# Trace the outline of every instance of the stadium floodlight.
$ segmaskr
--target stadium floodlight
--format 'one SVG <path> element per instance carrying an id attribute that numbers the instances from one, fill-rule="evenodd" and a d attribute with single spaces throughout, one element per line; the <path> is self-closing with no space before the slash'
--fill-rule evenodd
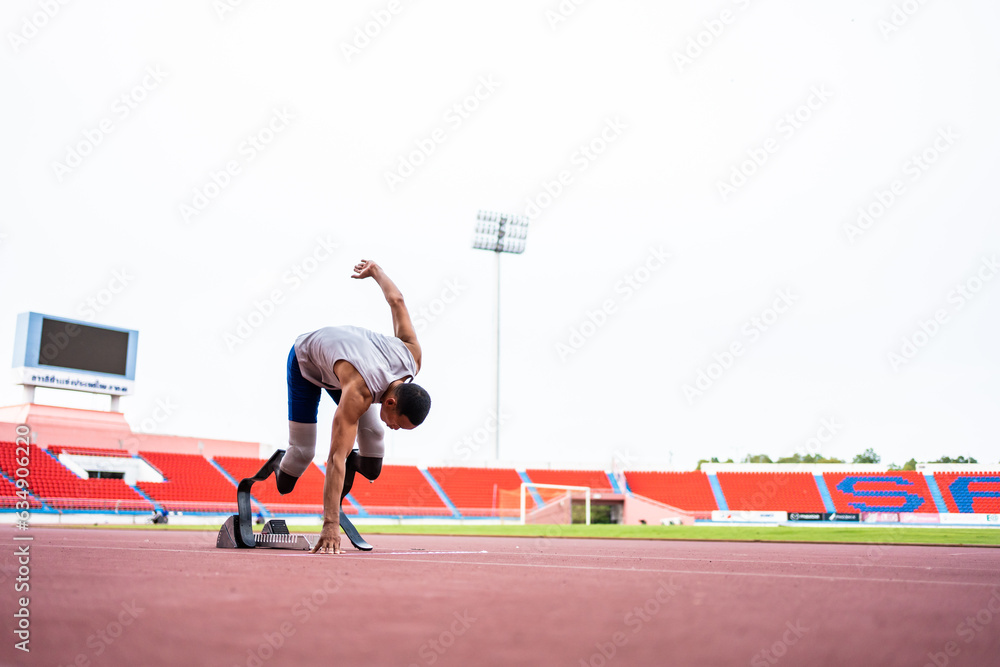
<path id="1" fill-rule="evenodd" d="M 500 256 L 505 253 L 514 254 L 522 254 L 525 250 L 529 221 L 527 217 L 496 212 L 480 210 L 477 215 L 477 222 L 473 239 L 473 248 L 494 252 L 496 256 L 497 289 L 496 294 L 496 405 L 495 459 L 499 460 L 500 456 L 500 304 L 501 275 L 500 270 Z"/>

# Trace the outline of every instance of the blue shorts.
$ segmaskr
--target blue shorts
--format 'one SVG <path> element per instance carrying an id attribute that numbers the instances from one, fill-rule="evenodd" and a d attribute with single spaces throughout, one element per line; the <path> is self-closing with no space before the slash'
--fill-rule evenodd
<path id="1" fill-rule="evenodd" d="M 293 422 L 317 424 L 318 418 L 318 407 L 323 388 L 305 379 L 301 374 L 293 346 L 288 356 L 287 369 L 288 419 Z M 325 389 L 338 405 L 342 393 L 341 390 L 331 389 Z"/>

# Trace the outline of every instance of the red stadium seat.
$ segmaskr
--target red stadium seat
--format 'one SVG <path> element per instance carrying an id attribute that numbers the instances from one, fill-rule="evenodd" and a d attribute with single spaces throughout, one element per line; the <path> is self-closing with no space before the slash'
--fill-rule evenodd
<path id="1" fill-rule="evenodd" d="M 269 476 L 265 481 L 255 483 L 252 489 L 252 496 L 271 512 L 285 514 L 323 514 L 323 490 L 325 482 L 325 475 L 314 463 L 310 463 L 291 493 L 283 496 L 278 492 L 274 475 Z M 212 459 L 238 482 L 257 473 L 266 461 L 265 459 L 217 456 Z M 347 514 L 356 514 L 357 510 L 347 502 L 342 507 Z"/>
<path id="2" fill-rule="evenodd" d="M 351 495 L 369 514 L 380 515 L 422 515 L 451 516 L 452 512 L 446 505 L 417 467 L 409 466 L 384 465 L 380 475 L 375 482 L 370 482 L 359 474 L 355 478 Z"/>
<path id="3" fill-rule="evenodd" d="M 572 486 L 583 486 L 590 487 L 593 492 L 612 492 L 612 486 L 606 472 L 595 470 L 564 470 L 542 469 L 529 469 L 524 472 L 532 482 L 538 484 L 552 484 Z"/>
<path id="4" fill-rule="evenodd" d="M 516 471 L 511 469 L 451 467 L 430 467 L 428 471 L 462 515 L 473 516 L 515 517 L 520 515 L 519 502 L 520 487 L 522 480 Z M 534 508 L 535 504 L 529 494 L 527 502 L 529 508 Z"/>
<path id="5" fill-rule="evenodd" d="M 682 472 L 664 472 L 639 471 L 624 473 L 631 492 L 683 510 L 694 512 L 708 512 L 719 509 L 706 474 L 700 471 Z"/>
<path id="6" fill-rule="evenodd" d="M 29 448 L 28 482 L 30 491 L 51 507 L 66 510 L 139 511 L 153 511 L 153 505 L 120 479 L 81 479 L 46 451 L 32 444 Z M 16 468 L 16 443 L 0 443 L 0 468 L 8 478 L 13 479 Z"/>
<path id="7" fill-rule="evenodd" d="M 236 486 L 200 455 L 140 451 L 140 456 L 158 470 L 165 478 L 165 482 L 138 482 L 139 488 L 166 509 L 172 511 L 236 513 Z"/>
<path id="8" fill-rule="evenodd" d="M 800 512 L 825 512 L 825 507 L 813 474 L 806 472 L 781 472 L 777 470 L 773 472 L 718 472 L 717 477 L 729 509 L 733 511 L 777 511 Z"/>
<path id="9" fill-rule="evenodd" d="M 1000 514 L 1000 472 L 974 473 L 948 472 L 941 472 L 933 474 L 949 512 L 956 513 L 969 513 Z"/>

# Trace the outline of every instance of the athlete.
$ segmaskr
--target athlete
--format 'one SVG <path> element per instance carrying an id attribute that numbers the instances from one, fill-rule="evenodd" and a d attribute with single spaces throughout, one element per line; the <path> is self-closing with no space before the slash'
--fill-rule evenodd
<path id="1" fill-rule="evenodd" d="M 276 474 L 277 487 L 281 494 L 289 494 L 315 455 L 318 405 L 324 388 L 338 405 L 334 416 L 324 489 L 323 529 L 312 553 L 342 553 L 339 521 L 342 501 L 352 488 L 355 472 L 373 481 L 380 475 L 384 452 L 384 425 L 391 429 L 413 429 L 424 421 L 430 407 L 430 397 L 423 388 L 411 382 L 421 366 L 421 350 L 401 292 L 374 261 L 363 260 L 354 266 L 354 279 L 372 278 L 380 287 L 391 311 L 394 336 L 388 336 L 355 326 L 327 327 L 299 336 L 289 354 L 287 372 L 289 423 L 289 444 Z"/>

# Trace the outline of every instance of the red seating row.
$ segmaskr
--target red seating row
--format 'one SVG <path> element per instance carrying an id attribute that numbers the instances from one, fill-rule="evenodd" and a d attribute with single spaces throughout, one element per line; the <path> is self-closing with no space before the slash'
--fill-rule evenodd
<path id="1" fill-rule="evenodd" d="M 590 487 L 593 492 L 610 492 L 612 488 L 608 475 L 604 471 L 593 470 L 531 469 L 525 470 L 527 477 L 535 484 L 551 484 Z"/>
<path id="2" fill-rule="evenodd" d="M 323 473 L 314 463 L 310 463 L 290 494 L 283 495 L 278 492 L 274 475 L 270 476 L 262 482 L 256 482 L 252 488 L 252 495 L 272 512 L 295 514 L 318 514 L 323 512 L 323 491 L 325 477 Z M 242 457 L 215 457 L 213 460 L 238 482 L 257 473 L 266 460 Z M 342 506 L 347 514 L 356 514 L 357 510 L 347 502 Z M 235 496 L 231 482 L 228 492 L 231 498 Z"/>
<path id="3" fill-rule="evenodd" d="M 383 465 L 381 473 L 374 483 L 356 474 L 351 495 L 370 514 L 420 515 L 449 516 L 453 514 L 420 471 L 414 466 Z"/>
<path id="4" fill-rule="evenodd" d="M 522 480 L 516 471 L 511 469 L 454 467 L 430 467 L 428 471 L 461 514 L 468 516 L 498 516 L 511 517 L 520 515 L 520 487 Z M 528 496 L 527 505 L 530 509 L 535 507 L 535 502 Z"/>
<path id="5" fill-rule="evenodd" d="M 197 455 L 139 451 L 140 456 L 161 473 L 166 480 L 162 482 L 138 482 L 139 488 L 168 511 L 216 511 L 225 513 L 236 512 L 236 496 L 233 484 L 204 457 Z"/>
<path id="6" fill-rule="evenodd" d="M 897 511 L 927 513 L 937 513 L 938 511 L 923 473 L 912 471 L 891 471 L 886 473 L 864 474 L 845 472 L 825 473 L 823 477 L 837 512 L 882 511 Z"/>
<path id="7" fill-rule="evenodd" d="M 673 472 L 638 471 L 624 473 L 631 492 L 681 509 L 698 512 L 712 511 L 719 509 L 706 474 L 700 471 Z"/>
<path id="8" fill-rule="evenodd" d="M 820 486 L 811 472 L 719 472 L 715 478 L 730 510 L 821 512 L 827 509 L 819 488 L 825 484 L 836 512 L 885 511 L 932 513 L 939 511 L 924 474 L 910 470 L 879 473 L 825 473 Z M 138 487 L 166 510 L 235 512 L 234 481 L 253 475 L 265 461 L 256 458 L 218 457 L 214 461 L 228 476 L 201 455 L 141 451 L 140 456 L 164 475 L 164 482 L 139 482 Z M 150 511 L 153 505 L 120 479 L 81 479 L 51 455 L 59 452 L 93 456 L 130 456 L 123 451 L 53 445 L 48 452 L 30 444 L 30 491 L 55 508 Z M 461 514 L 468 516 L 515 516 L 519 513 L 521 476 L 511 468 L 432 467 L 427 471 Z M 351 496 L 367 514 L 423 515 L 451 516 L 452 510 L 416 466 L 385 465 L 375 484 L 357 475 Z M 718 508 L 707 473 L 699 471 L 677 472 L 628 472 L 624 473 L 632 492 L 688 511 L 705 513 Z M 1000 513 L 1000 474 L 937 473 L 934 478 L 949 512 Z M 272 478 L 254 485 L 254 497 L 273 512 L 310 514 L 322 512 L 324 474 L 315 464 L 311 464 L 290 495 L 280 495 Z M 533 483 L 586 486 L 597 492 L 610 491 L 611 483 L 603 471 L 530 469 L 524 472 Z M 13 507 L 17 490 L 10 482 L 17 469 L 14 443 L 0 443 L 0 467 L 7 479 L 0 478 L 0 507 Z M 562 492 L 540 489 L 536 492 L 546 500 Z M 345 502 L 345 512 L 357 514 L 358 508 Z M 531 494 L 527 498 L 528 508 L 536 506 Z"/>
<path id="9" fill-rule="evenodd" d="M 727 503 L 729 510 L 809 512 L 825 512 L 825 506 L 813 475 L 806 472 L 776 473 L 762 472 L 751 472 L 743 473 L 719 473 L 717 477 Z"/>
<path id="10" fill-rule="evenodd" d="M 949 512 L 967 512 L 972 511 L 978 513 L 1000 514 L 1000 473 L 978 475 L 963 473 L 938 473 L 934 476 Z"/>
<path id="11" fill-rule="evenodd" d="M 31 492 L 52 507 L 60 509 L 83 509 L 109 511 L 151 511 L 154 507 L 120 479 L 82 479 L 72 472 L 47 452 L 33 444 L 29 446 L 28 487 Z M 9 478 L 13 479 L 17 468 L 17 446 L 13 443 L 0 443 L 0 467 Z"/>
<path id="12" fill-rule="evenodd" d="M 9 509 L 19 508 L 18 501 L 26 501 L 28 504 L 28 509 L 35 509 L 41 507 L 41 504 L 30 495 L 26 499 L 18 495 L 18 490 L 16 486 L 5 478 L 0 477 L 0 508 Z M 23 509 L 23 505 L 19 507 Z"/>

